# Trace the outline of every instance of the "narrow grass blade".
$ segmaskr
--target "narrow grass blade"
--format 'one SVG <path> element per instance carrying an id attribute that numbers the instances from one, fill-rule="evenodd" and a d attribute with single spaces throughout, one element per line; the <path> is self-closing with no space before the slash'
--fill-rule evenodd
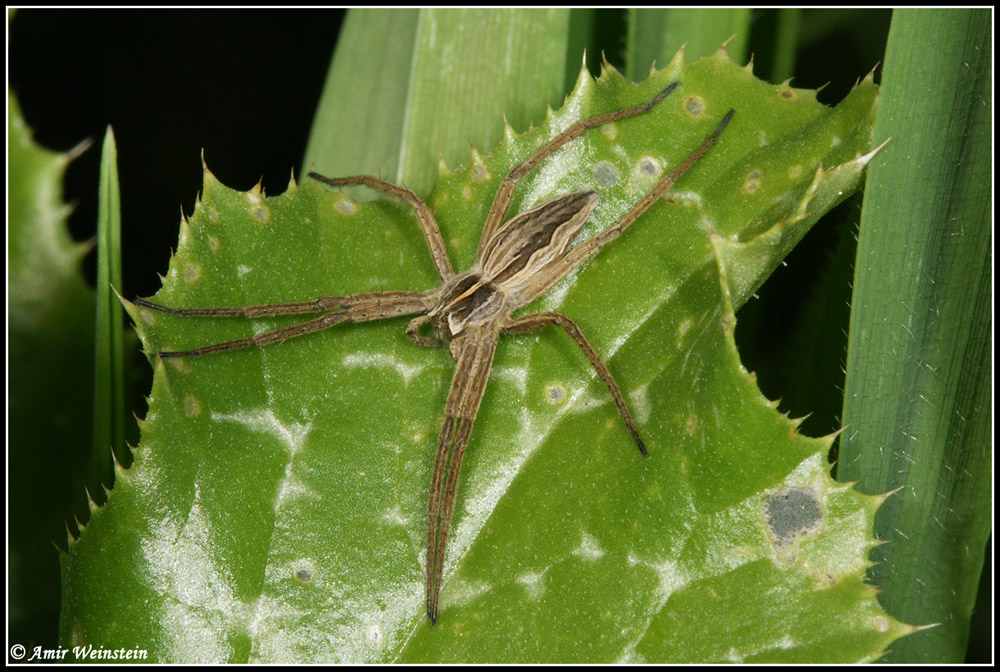
<path id="1" fill-rule="evenodd" d="M 104 140 L 100 170 L 98 213 L 97 272 L 97 295 L 95 337 L 94 442 L 95 474 L 110 487 L 112 483 L 112 450 L 120 451 L 125 443 L 124 429 L 123 308 L 114 291 L 122 286 L 121 261 L 121 211 L 117 164 L 117 152 L 113 132 L 109 126 Z"/>
<path id="2" fill-rule="evenodd" d="M 796 8 L 785 8 L 777 10 L 776 32 L 771 55 L 770 82 L 781 82 L 793 77 L 798 43 L 798 33 L 801 22 L 803 10 Z"/>

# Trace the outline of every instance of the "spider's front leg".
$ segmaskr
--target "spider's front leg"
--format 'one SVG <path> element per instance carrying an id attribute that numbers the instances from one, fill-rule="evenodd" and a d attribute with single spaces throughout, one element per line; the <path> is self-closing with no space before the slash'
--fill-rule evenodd
<path id="1" fill-rule="evenodd" d="M 531 156 L 513 168 L 503 180 L 485 222 L 479 248 L 479 257 L 484 256 L 485 248 L 496 232 L 500 228 L 511 202 L 517 183 L 540 162 L 573 139 L 578 137 L 590 128 L 644 114 L 657 105 L 681 84 L 676 80 L 649 101 L 631 108 L 615 111 L 581 120 L 569 127 L 538 150 Z"/>
<path id="2" fill-rule="evenodd" d="M 162 358 L 191 357 L 255 346 L 262 346 L 328 328 L 342 322 L 365 322 L 426 312 L 437 302 L 438 291 L 432 290 L 427 292 L 379 292 L 363 293 L 346 296 L 329 296 L 309 301 L 239 307 L 193 308 L 169 308 L 141 299 L 134 300 L 135 305 L 181 317 L 238 317 L 253 318 L 325 312 L 321 316 L 301 323 L 243 338 L 209 345 L 185 351 L 162 351 L 155 354 Z"/>
<path id="3" fill-rule="evenodd" d="M 156 354 L 160 357 L 196 356 L 254 346 L 261 346 L 328 328 L 342 322 L 362 322 L 427 312 L 437 305 L 440 289 L 423 292 L 378 292 L 357 294 L 348 296 L 329 296 L 307 301 L 239 307 L 195 308 L 169 308 L 141 299 L 135 299 L 134 304 L 180 317 L 235 317 L 256 318 L 293 314 L 326 313 L 316 318 L 298 324 L 248 337 L 183 351 L 162 351 Z M 413 207 L 427 244 L 433 262 L 440 277 L 446 282 L 455 276 L 437 223 L 427 205 L 411 190 L 372 176 L 356 176 L 340 178 L 330 178 L 311 172 L 308 176 L 331 186 L 363 185 L 402 199 Z M 423 321 L 413 321 L 406 334 L 418 345 L 441 345 L 440 341 L 416 334 Z"/>
<path id="4" fill-rule="evenodd" d="M 330 178 L 311 171 L 308 177 L 332 186 L 344 186 L 361 185 L 378 190 L 401 199 L 413 207 L 427 244 L 433 262 L 442 281 L 448 281 L 454 274 L 439 227 L 430 209 L 418 195 L 411 190 L 372 176 L 355 176 L 339 178 Z"/>
<path id="5" fill-rule="evenodd" d="M 732 118 L 734 110 L 730 109 L 710 135 L 680 164 L 658 182 L 651 191 L 617 222 L 566 252 L 569 242 L 575 237 L 583 223 L 576 226 L 561 223 L 556 230 L 564 230 L 568 240 L 561 246 L 549 245 L 555 252 L 540 271 L 523 275 L 523 280 L 512 292 L 511 310 L 515 310 L 527 305 L 546 292 L 581 264 L 599 252 L 601 248 L 621 236 L 639 217 L 672 188 L 676 181 L 710 149 Z M 512 219 L 494 238 L 500 239 L 504 232 L 528 212 Z M 577 196 L 572 195 L 549 202 L 555 203 Z M 508 232 L 506 237 L 515 237 L 512 232 Z M 584 219 L 590 214 L 588 209 Z M 491 243 L 485 246 L 489 250 Z M 582 195 L 588 192 L 578 192 Z"/>

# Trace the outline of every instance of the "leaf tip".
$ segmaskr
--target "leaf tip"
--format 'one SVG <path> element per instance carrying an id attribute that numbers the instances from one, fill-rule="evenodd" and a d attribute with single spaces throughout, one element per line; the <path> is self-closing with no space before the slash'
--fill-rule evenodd
<path id="1" fill-rule="evenodd" d="M 101 507 L 94 499 L 91 494 L 89 487 L 85 487 L 85 491 L 87 496 L 88 502 L 88 507 L 92 515 Z M 77 521 L 79 525 L 79 521 L 77 520 Z"/>
<path id="2" fill-rule="evenodd" d="M 612 76 L 616 74 L 620 74 L 613 64 L 608 61 L 604 52 L 602 50 L 601 59 L 601 71 L 598 79 L 602 79 L 606 76 Z"/>
<path id="3" fill-rule="evenodd" d="M 77 535 L 74 535 L 68 521 L 64 521 L 65 528 L 67 537 L 67 550 L 75 544 L 78 539 Z M 78 529 L 79 531 L 79 524 L 77 520 Z"/>
<path id="4" fill-rule="evenodd" d="M 80 521 L 78 516 L 74 512 L 73 519 L 77 528 L 78 534 L 77 539 L 81 538 L 87 526 Z M 70 529 L 67 523 L 67 530 Z M 89 492 L 88 495 L 89 498 Z"/>
<path id="5" fill-rule="evenodd" d="M 453 171 L 449 168 L 443 151 L 439 153 L 437 168 L 439 178 L 447 177 L 451 175 Z"/>
<path id="6" fill-rule="evenodd" d="M 504 139 L 505 143 L 509 145 L 516 139 L 518 134 L 516 132 L 510 124 L 507 118 L 506 114 L 503 115 L 504 125 Z"/>
<path id="7" fill-rule="evenodd" d="M 59 155 L 64 165 L 69 164 L 88 150 L 94 143 L 93 138 L 86 138 L 80 142 L 68 151 Z M 107 132 L 111 134 L 111 128 L 109 124 Z"/>
<path id="8" fill-rule="evenodd" d="M 109 286 L 120 302 L 127 311 L 131 305 L 133 307 L 133 303 L 124 298 L 114 285 L 109 283 Z"/>
<path id="9" fill-rule="evenodd" d="M 868 153 L 857 157 L 854 161 L 858 166 L 859 170 L 865 167 L 892 139 L 892 137 L 888 138 Z"/>
<path id="10" fill-rule="evenodd" d="M 593 79 L 587 67 L 586 58 L 586 49 L 584 52 L 581 63 L 581 67 L 576 80 L 574 84 L 573 89 L 568 98 L 576 94 L 577 90 L 579 90 L 589 81 Z"/>
<path id="11" fill-rule="evenodd" d="M 61 547 L 59 545 L 55 540 L 51 540 L 52 546 L 59 552 L 60 556 L 64 557 L 68 555 L 68 548 L 70 544 L 69 539 L 67 539 L 67 549 L 65 550 Z M 67 527 L 67 533 L 68 531 L 68 525 Z"/>
<path id="12" fill-rule="evenodd" d="M 122 481 L 127 480 L 129 472 L 120 462 L 113 447 L 112 446 L 111 451 L 113 462 L 113 466 L 115 477 L 115 482 L 116 484 Z M 127 447 L 131 450 L 131 445 Z"/>
<path id="13" fill-rule="evenodd" d="M 675 78 L 679 73 L 685 62 L 685 47 L 683 44 L 671 58 L 663 70 L 666 71 L 670 71 Z"/>
<path id="14" fill-rule="evenodd" d="M 874 508 L 878 508 L 885 501 L 890 497 L 901 491 L 905 486 L 901 485 L 886 492 L 869 496 L 875 504 Z"/>

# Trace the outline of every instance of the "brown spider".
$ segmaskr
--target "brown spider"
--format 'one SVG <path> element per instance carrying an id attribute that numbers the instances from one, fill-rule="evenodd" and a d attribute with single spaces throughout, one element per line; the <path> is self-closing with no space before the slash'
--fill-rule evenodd
<path id="1" fill-rule="evenodd" d="M 570 250 L 570 246 L 600 198 L 592 189 L 582 190 L 546 202 L 503 222 L 519 180 L 541 161 L 589 128 L 643 114 L 661 101 L 680 84 L 675 81 L 646 104 L 577 121 L 516 167 L 503 180 L 485 222 L 475 263 L 464 273 L 454 273 L 437 222 L 427 205 L 412 191 L 369 175 L 330 179 L 312 172 L 308 176 L 332 186 L 362 185 L 396 196 L 413 206 L 442 285 L 427 291 L 387 291 L 323 297 L 309 301 L 241 307 L 170 309 L 139 298 L 134 304 L 178 316 L 244 317 L 251 318 L 291 314 L 323 313 L 306 322 L 244 338 L 184 351 L 156 352 L 160 358 L 194 356 L 273 343 L 347 322 L 363 322 L 421 313 L 407 325 L 406 333 L 417 346 L 442 346 L 446 341 L 457 364 L 448 396 L 433 470 L 428 509 L 426 609 L 432 624 L 436 622 L 445 550 L 461 464 L 490 373 L 499 334 L 518 334 L 558 324 L 575 340 L 609 390 L 617 409 L 643 456 L 648 454 L 613 376 L 572 319 L 554 311 L 515 317 L 511 314 L 536 299 L 623 232 L 676 182 L 713 144 L 734 113 L 729 110 L 712 134 L 615 224 Z M 430 322 L 435 337 L 417 333 Z"/>

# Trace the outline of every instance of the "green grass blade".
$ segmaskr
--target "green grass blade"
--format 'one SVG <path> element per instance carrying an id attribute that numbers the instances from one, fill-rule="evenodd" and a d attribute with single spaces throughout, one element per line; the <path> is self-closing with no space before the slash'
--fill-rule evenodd
<path id="1" fill-rule="evenodd" d="M 991 19 L 989 10 L 899 10 L 894 16 L 887 49 L 883 90 L 875 134 L 893 141 L 872 163 L 860 233 L 852 313 L 839 478 L 859 481 L 864 492 L 882 492 L 901 487 L 878 514 L 877 536 L 890 542 L 872 554 L 883 562 L 872 571 L 888 612 L 912 624 L 941 624 L 895 644 L 887 659 L 896 662 L 961 662 L 964 658 L 970 618 L 991 525 L 991 414 L 990 410 L 991 268 Z"/>
<path id="2" fill-rule="evenodd" d="M 104 139 L 100 171 L 98 215 L 97 270 L 97 313 L 95 329 L 94 451 L 95 471 L 101 480 L 110 487 L 112 483 L 112 450 L 120 451 L 125 445 L 123 349 L 123 309 L 114 289 L 122 287 L 121 264 L 121 213 L 117 163 L 117 152 L 113 132 L 109 126 Z"/>
<path id="3" fill-rule="evenodd" d="M 347 12 L 315 117 L 301 172 L 315 171 L 328 175 L 374 174 L 394 181 L 400 179 L 399 156 L 410 85 L 410 69 L 419 11 L 411 9 L 389 10 L 356 9 Z"/>
<path id="4" fill-rule="evenodd" d="M 796 53 L 798 46 L 798 33 L 802 18 L 803 10 L 796 8 L 785 8 L 777 10 L 776 33 L 774 39 L 769 80 L 773 82 L 779 82 L 786 81 L 794 75 Z"/>
<path id="5" fill-rule="evenodd" d="M 569 34 L 569 11 L 560 9 L 536 10 L 431 9 L 427 10 L 354 10 L 349 14 L 316 118 L 304 168 L 329 175 L 376 174 L 426 195 L 438 174 L 438 156 L 451 165 L 469 162 L 468 142 L 481 151 L 491 150 L 504 135 L 503 116 L 519 131 L 544 118 L 546 102 L 554 106 L 562 101 Z M 372 57 L 372 45 L 389 44 L 379 58 Z"/>
<path id="6" fill-rule="evenodd" d="M 648 75 L 654 59 L 658 67 L 663 67 L 683 45 L 687 59 L 695 59 L 712 54 L 725 42 L 733 38 L 727 45 L 727 50 L 735 62 L 744 63 L 747 57 L 747 46 L 749 42 L 751 10 L 746 8 L 729 9 L 700 8 L 696 9 L 628 9 L 628 35 L 626 47 L 626 76 L 633 81 L 640 81 Z"/>
<path id="7" fill-rule="evenodd" d="M 410 108 L 403 176 L 427 192 L 434 183 L 437 165 L 429 172 L 425 166 L 440 153 L 448 166 L 469 162 L 468 142 L 481 151 L 490 151 L 504 136 L 503 117 L 520 132 L 544 117 L 546 103 L 556 106 L 562 102 L 570 11 L 561 9 L 527 9 L 519 10 L 443 9 L 422 11 L 415 54 L 413 103 Z M 447 45 L 441 43 L 444 35 L 451 36 Z"/>

